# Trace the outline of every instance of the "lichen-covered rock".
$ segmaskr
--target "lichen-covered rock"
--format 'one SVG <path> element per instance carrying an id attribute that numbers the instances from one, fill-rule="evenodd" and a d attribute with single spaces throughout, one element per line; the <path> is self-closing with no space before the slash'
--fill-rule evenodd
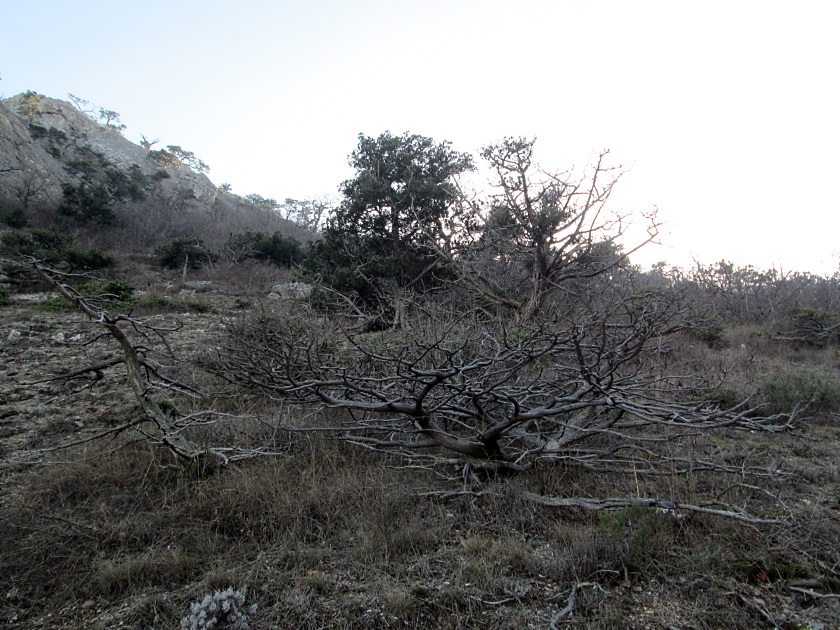
<path id="1" fill-rule="evenodd" d="M 311 284 L 296 282 L 291 282 L 274 285 L 269 294 L 269 299 L 303 299 L 307 298 L 311 295 L 313 288 Z"/>
<path id="2" fill-rule="evenodd" d="M 119 130 L 100 124 L 68 102 L 41 96 L 39 112 L 30 118 L 18 112 L 23 94 L 0 100 L 0 207 L 19 207 L 23 191 L 37 189 L 37 194 L 28 199 L 27 203 L 54 207 L 61 202 L 63 194 L 61 185 L 65 183 L 76 184 L 78 177 L 66 168 L 73 160 L 87 159 L 79 153 L 79 149 L 90 149 L 103 157 L 113 167 L 124 172 L 135 167 L 144 175 L 154 179 L 156 196 L 163 200 L 184 199 L 200 210 L 226 212 L 246 204 L 239 196 L 230 193 L 220 194 L 218 188 L 204 173 L 196 172 L 185 166 L 178 168 L 156 161 L 144 148 L 124 137 Z"/>

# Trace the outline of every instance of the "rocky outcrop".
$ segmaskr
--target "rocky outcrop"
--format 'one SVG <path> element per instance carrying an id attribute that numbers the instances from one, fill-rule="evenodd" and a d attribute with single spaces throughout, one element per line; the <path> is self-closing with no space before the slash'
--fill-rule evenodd
<path id="1" fill-rule="evenodd" d="M 68 179 L 62 161 L 33 138 L 29 128 L 27 119 L 14 113 L 17 103 L 14 99 L 0 100 L 0 204 L 9 205 L 19 203 L 19 197 L 27 186 L 41 188 L 38 194 L 50 203 L 57 203 L 61 196 L 60 183 Z"/>
<path id="2" fill-rule="evenodd" d="M 85 176 L 77 165 L 86 161 L 98 169 L 92 184 L 113 182 L 115 176 L 129 183 L 140 182 L 141 193 L 124 195 L 117 200 L 123 223 L 139 226 L 135 231 L 147 243 L 183 236 L 196 236 L 219 248 L 233 234 L 246 231 L 279 232 L 304 241 L 313 237 L 310 232 L 276 215 L 267 215 L 265 210 L 230 192 L 219 190 L 204 173 L 195 171 L 177 159 L 164 160 L 160 152 L 151 151 L 126 139 L 116 127 L 98 123 L 69 102 L 41 96 L 39 106 L 25 113 L 25 94 L 0 100 L 0 216 L 15 210 L 45 208 L 50 216 L 64 199 L 63 183 L 78 186 Z"/>
<path id="3" fill-rule="evenodd" d="M 187 191 L 191 197 L 203 204 L 213 204 L 219 191 L 204 173 L 197 173 L 186 167 L 166 169 L 140 146 L 123 137 L 118 130 L 97 123 L 70 103 L 41 96 L 40 107 L 41 111 L 30 118 L 17 112 L 23 95 L 19 95 L 0 101 L 0 174 L 2 181 L 0 188 L 0 200 L 9 204 L 18 203 L 23 189 L 36 185 L 41 187 L 40 198 L 56 204 L 61 198 L 61 184 L 75 181 L 74 176 L 65 169 L 68 162 L 79 158 L 79 149 L 86 147 L 101 155 L 116 168 L 124 171 L 136 165 L 143 174 L 150 177 L 164 170 L 169 177 L 160 180 L 163 195 L 170 197 L 177 192 Z"/>

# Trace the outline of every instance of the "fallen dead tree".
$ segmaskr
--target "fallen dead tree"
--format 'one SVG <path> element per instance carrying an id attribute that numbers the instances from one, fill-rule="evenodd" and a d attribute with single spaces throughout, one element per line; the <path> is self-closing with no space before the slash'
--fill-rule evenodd
<path id="1" fill-rule="evenodd" d="M 742 477 L 771 478 L 779 471 L 743 461 L 735 462 L 692 454 L 688 444 L 702 436 L 723 430 L 777 432 L 793 427 L 792 415 L 766 415 L 748 401 L 724 407 L 712 395 L 715 385 L 699 375 L 663 371 L 662 340 L 686 327 L 686 309 L 670 294 L 642 290 L 575 319 L 508 326 L 504 321 L 481 319 L 478 313 L 429 317 L 409 330 L 359 335 L 344 330 L 336 320 L 318 319 L 312 312 L 263 313 L 233 321 L 220 350 L 206 362 L 210 370 L 241 392 L 259 392 L 276 400 L 327 411 L 320 425 L 300 423 L 287 429 L 320 432 L 375 450 L 398 453 L 414 464 L 465 462 L 471 471 L 524 471 L 542 462 L 554 462 L 600 472 L 634 475 L 674 475 L 703 472 L 730 473 Z M 711 511 L 749 521 L 753 518 L 740 510 L 717 506 Z M 584 505 L 589 509 L 606 509 L 630 500 L 613 499 Z M 664 505 L 660 499 L 650 499 L 650 505 Z"/>
<path id="2" fill-rule="evenodd" d="M 180 329 L 180 323 L 176 321 L 168 325 L 153 324 L 128 314 L 107 310 L 118 303 L 118 296 L 105 293 L 93 296 L 85 295 L 76 288 L 80 281 L 91 280 L 86 276 L 63 272 L 49 267 L 38 261 L 30 261 L 32 268 L 60 294 L 98 326 L 118 345 L 120 351 L 117 357 L 80 368 L 45 380 L 69 380 L 91 374 L 101 377 L 102 371 L 115 366 L 124 366 L 128 383 L 142 411 L 141 415 L 117 426 L 97 430 L 93 434 L 67 442 L 56 447 L 43 449 L 35 453 L 57 450 L 91 442 L 131 430 L 138 432 L 151 443 L 165 448 L 181 462 L 193 466 L 202 474 L 234 461 L 272 453 L 264 449 L 226 444 L 216 446 L 200 444 L 190 436 L 192 428 L 213 424 L 222 419 L 238 419 L 230 414 L 208 408 L 189 413 L 183 413 L 162 402 L 163 397 L 179 396 L 197 400 L 204 400 L 204 395 L 195 387 L 167 374 L 163 361 L 177 363 L 166 335 Z"/>

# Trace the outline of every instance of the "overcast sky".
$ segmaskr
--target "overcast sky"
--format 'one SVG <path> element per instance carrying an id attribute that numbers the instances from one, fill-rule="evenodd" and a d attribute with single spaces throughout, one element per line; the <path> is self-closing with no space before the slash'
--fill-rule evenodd
<path id="1" fill-rule="evenodd" d="M 346 163 L 359 135 L 411 132 L 453 142 L 454 149 L 473 152 L 505 136 L 537 136 L 537 152 L 545 167 L 584 166 L 594 152 L 609 147 L 614 163 L 631 167 L 612 199 L 615 210 L 646 211 L 656 206 L 667 225 L 661 246 L 633 259 L 645 266 L 660 259 L 675 264 L 725 259 L 741 264 L 833 274 L 840 264 L 840 204 L 836 188 L 840 166 L 840 3 L 835 0 L 689 2 L 513 0 L 278 0 L 0 1 L 0 92 L 5 98 L 29 89 L 63 100 L 69 92 L 121 114 L 128 138 L 137 142 L 141 134 L 190 150 L 211 166 L 211 180 L 233 184 L 233 192 L 285 199 L 337 193 L 337 184 L 353 175 Z"/>

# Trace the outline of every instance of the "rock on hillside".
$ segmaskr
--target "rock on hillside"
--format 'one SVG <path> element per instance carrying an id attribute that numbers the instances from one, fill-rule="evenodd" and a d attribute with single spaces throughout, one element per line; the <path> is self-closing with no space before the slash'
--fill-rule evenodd
<path id="1" fill-rule="evenodd" d="M 116 130 L 99 124 L 67 102 L 45 97 L 41 99 L 42 112 L 34 116 L 31 121 L 16 112 L 22 95 L 0 100 L 0 165 L 4 178 L 0 193 L 4 198 L 15 197 L 15 188 L 34 173 L 40 176 L 47 184 L 45 193 L 51 201 L 58 202 L 61 197 L 61 183 L 74 181 L 72 176 L 64 168 L 68 160 L 75 159 L 74 148 L 85 145 L 100 153 L 117 167 L 126 170 L 136 163 L 145 175 L 151 176 L 162 168 L 161 164 L 148 156 L 143 148 L 129 141 Z M 164 184 L 171 189 L 190 189 L 197 200 L 212 203 L 217 195 L 217 187 L 202 173 L 197 173 L 187 168 L 169 169 L 170 179 Z"/>
<path id="2" fill-rule="evenodd" d="M 0 213 L 28 206 L 55 208 L 62 202 L 62 184 L 79 184 L 79 172 L 67 167 L 73 162 L 99 155 L 109 167 L 127 173 L 132 168 L 148 178 L 147 192 L 151 194 L 151 203 L 157 208 L 168 208 L 174 213 L 187 211 L 197 216 L 227 217 L 233 221 L 228 233 L 243 229 L 279 230 L 284 233 L 305 240 L 309 234 L 296 225 L 277 216 L 267 218 L 265 212 L 237 195 L 219 191 L 206 175 L 178 163 L 163 163 L 143 148 L 127 139 L 115 128 L 100 124 L 68 102 L 41 96 L 40 111 L 28 117 L 19 110 L 24 94 L 0 100 Z M 133 210 L 144 211 L 139 206 Z"/>

